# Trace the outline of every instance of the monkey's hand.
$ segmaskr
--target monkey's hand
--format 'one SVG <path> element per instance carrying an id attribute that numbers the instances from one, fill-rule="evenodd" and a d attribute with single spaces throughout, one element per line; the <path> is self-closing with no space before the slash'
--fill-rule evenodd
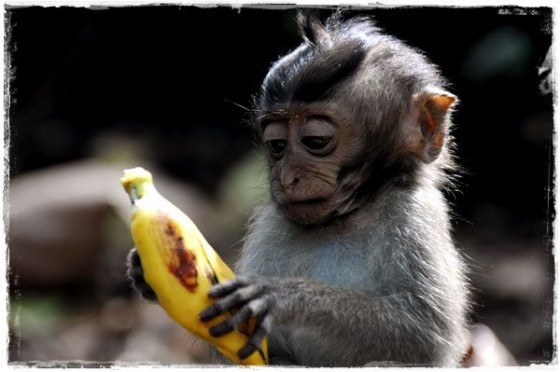
<path id="1" fill-rule="evenodd" d="M 232 315 L 222 322 L 209 329 L 211 336 L 219 337 L 244 326 L 249 319 L 254 317 L 256 322 L 248 341 L 238 352 L 239 358 L 243 359 L 249 356 L 261 345 L 262 341 L 269 333 L 273 324 L 284 322 L 291 312 L 291 303 L 290 299 L 297 295 L 297 281 L 274 278 L 250 278 L 238 277 L 237 279 L 216 285 L 209 291 L 208 296 L 217 301 L 198 315 L 203 322 L 207 322 L 221 315 L 233 310 Z"/>
<path id="2" fill-rule="evenodd" d="M 146 299 L 152 301 L 157 301 L 157 297 L 155 293 L 148 283 L 144 280 L 144 272 L 141 264 L 140 257 L 136 249 L 137 248 L 132 248 L 129 253 L 127 259 L 127 275 L 128 279 L 132 282 L 132 287 L 138 292 Z"/>

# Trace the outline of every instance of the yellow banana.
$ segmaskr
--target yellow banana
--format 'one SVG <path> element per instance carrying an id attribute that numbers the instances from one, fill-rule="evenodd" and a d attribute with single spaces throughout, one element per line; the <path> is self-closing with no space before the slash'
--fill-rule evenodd
<path id="1" fill-rule="evenodd" d="M 242 330 L 237 330 L 217 338 L 210 335 L 209 328 L 226 319 L 223 315 L 207 323 L 200 321 L 197 314 L 215 302 L 206 295 L 213 285 L 224 281 L 234 279 L 234 273 L 222 260 L 205 239 L 190 218 L 160 194 L 154 186 L 151 173 L 141 167 L 125 170 L 121 182 L 132 202 L 131 230 L 144 272 L 144 278 L 156 294 L 160 304 L 171 318 L 195 335 L 215 345 L 220 352 L 235 363 L 245 365 L 265 365 L 267 361 L 267 341 L 263 341 L 261 348 L 247 358 L 240 360 L 236 352 L 247 343 L 248 337 Z"/>

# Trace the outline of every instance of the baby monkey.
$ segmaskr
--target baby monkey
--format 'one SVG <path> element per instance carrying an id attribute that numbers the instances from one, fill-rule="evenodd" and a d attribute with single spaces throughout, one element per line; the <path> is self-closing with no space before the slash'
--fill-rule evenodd
<path id="1" fill-rule="evenodd" d="M 253 123 L 267 153 L 271 200 L 256 210 L 236 269 L 239 279 L 214 286 L 209 294 L 217 302 L 199 315 L 204 322 L 237 308 L 237 312 L 209 330 L 218 338 L 231 331 L 251 317 L 256 317 L 257 325 L 246 346 L 238 351 L 242 359 L 254 352 L 264 337 L 268 337 L 271 364 L 312 366 L 376 366 L 397 365 L 420 366 L 458 366 L 468 347 L 469 335 L 467 328 L 468 292 L 464 263 L 451 238 L 448 206 L 442 190 L 447 187 L 454 168 L 451 154 L 450 113 L 458 98 L 446 90 L 446 84 L 437 69 L 419 52 L 393 37 L 383 34 L 368 16 L 348 17 L 338 11 L 324 22 L 312 13 L 299 13 L 298 21 L 303 43 L 272 66 L 255 101 Z M 147 296 L 153 295 L 143 281 L 140 264 L 134 250 L 129 265 L 132 278 Z"/>

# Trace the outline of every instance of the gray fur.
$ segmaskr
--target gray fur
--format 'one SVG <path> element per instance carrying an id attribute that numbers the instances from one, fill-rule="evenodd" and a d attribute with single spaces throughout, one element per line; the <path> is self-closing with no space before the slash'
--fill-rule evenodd
<path id="1" fill-rule="evenodd" d="M 271 359 L 280 358 L 294 364 L 310 366 L 354 366 L 374 362 L 393 361 L 400 364 L 445 366 L 457 366 L 467 348 L 468 334 L 466 327 L 467 293 L 464 266 L 449 234 L 446 202 L 433 184 L 415 186 L 413 190 L 392 190 L 372 204 L 358 211 L 343 223 L 311 228 L 301 228 L 282 216 L 273 204 L 266 205 L 257 212 L 237 269 L 240 275 L 288 278 L 300 280 L 304 289 L 297 300 L 303 302 L 295 313 L 277 315 L 282 321 L 269 335 Z"/>

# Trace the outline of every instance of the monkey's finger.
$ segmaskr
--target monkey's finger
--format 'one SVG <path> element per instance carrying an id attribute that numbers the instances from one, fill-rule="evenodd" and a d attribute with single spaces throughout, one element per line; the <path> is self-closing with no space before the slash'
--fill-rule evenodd
<path id="1" fill-rule="evenodd" d="M 236 291 L 224 298 L 216 302 L 204 310 L 199 314 L 200 321 L 206 322 L 213 319 L 222 314 L 234 308 L 239 307 L 243 305 L 251 299 L 257 295 L 260 290 L 257 286 L 251 286 L 243 288 Z"/>
<path id="2" fill-rule="evenodd" d="M 129 253 L 127 259 L 127 271 L 126 273 L 128 277 L 132 282 L 132 287 L 142 295 L 142 297 L 150 301 L 157 301 L 157 295 L 147 282 L 145 281 L 143 273 L 143 269 L 141 265 L 141 260 L 136 248 L 132 248 Z"/>
<path id="3" fill-rule="evenodd" d="M 149 301 L 157 302 L 158 300 L 157 296 L 154 290 L 145 282 L 140 282 L 142 283 L 135 283 L 134 286 L 138 292 L 140 292 L 143 298 Z"/>
<path id="4" fill-rule="evenodd" d="M 257 350 L 259 350 L 261 344 L 263 340 L 270 331 L 271 330 L 272 322 L 273 317 L 269 314 L 265 314 L 262 318 L 263 321 L 257 322 L 257 327 L 254 332 L 249 339 L 246 345 L 243 346 L 238 352 L 238 356 L 240 359 L 244 359 L 248 357 L 252 354 Z"/>
<path id="5" fill-rule="evenodd" d="M 143 270 L 141 264 L 140 257 L 138 253 L 136 248 L 132 248 L 129 252 L 127 259 L 127 276 L 132 279 L 136 280 L 138 278 L 143 278 Z"/>
<path id="6" fill-rule="evenodd" d="M 233 280 L 213 286 L 208 292 L 208 296 L 213 299 L 224 297 L 230 294 L 240 288 L 248 285 L 249 284 L 247 280 L 243 278 L 238 278 Z"/>
<path id="7" fill-rule="evenodd" d="M 237 326 L 247 322 L 252 315 L 252 311 L 250 307 L 246 306 L 239 311 L 221 323 L 209 329 L 210 334 L 214 337 L 218 337 L 226 334 L 234 330 Z"/>

